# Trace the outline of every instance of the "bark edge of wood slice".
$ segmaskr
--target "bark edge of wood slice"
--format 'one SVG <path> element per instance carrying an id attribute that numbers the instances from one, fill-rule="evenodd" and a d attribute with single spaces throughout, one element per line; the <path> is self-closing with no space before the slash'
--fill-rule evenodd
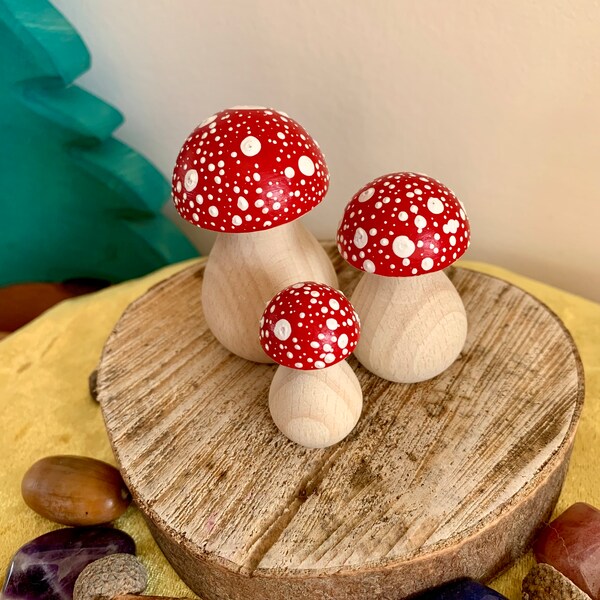
<path id="1" fill-rule="evenodd" d="M 322 450 L 306 450 L 285 439 L 271 422 L 267 404 L 269 384 L 276 366 L 246 362 L 225 351 L 206 328 L 200 306 L 203 260 L 155 286 L 127 308 L 106 343 L 98 372 L 98 396 L 109 437 L 123 476 L 158 545 L 186 584 L 206 600 L 304 600 L 310 593 L 329 600 L 364 598 L 398 599 L 461 576 L 487 580 L 526 550 L 539 526 L 550 516 L 564 479 L 583 402 L 583 369 L 573 340 L 556 315 L 535 298 L 508 282 L 459 267 L 449 273 L 464 301 L 470 323 L 466 347 L 455 365 L 431 381 L 410 385 L 394 384 L 375 377 L 351 360 L 363 388 L 365 409 L 355 430 L 341 444 Z M 325 244 L 340 277 L 340 288 L 349 296 L 360 274 L 341 260 L 333 243 Z"/>

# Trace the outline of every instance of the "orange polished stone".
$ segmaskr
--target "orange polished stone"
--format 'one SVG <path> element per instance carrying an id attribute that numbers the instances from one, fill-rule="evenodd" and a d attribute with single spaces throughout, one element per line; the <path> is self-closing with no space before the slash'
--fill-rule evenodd
<path id="1" fill-rule="evenodd" d="M 600 510 L 585 503 L 575 503 L 542 530 L 534 545 L 533 549 L 538 562 L 549 564 L 559 571 L 585 592 L 594 600 L 600 600 Z"/>

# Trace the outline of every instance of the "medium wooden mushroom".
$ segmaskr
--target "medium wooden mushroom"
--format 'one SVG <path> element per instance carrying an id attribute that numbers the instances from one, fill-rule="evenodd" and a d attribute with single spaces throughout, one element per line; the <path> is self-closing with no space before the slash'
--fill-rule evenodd
<path id="1" fill-rule="evenodd" d="M 356 346 L 360 333 L 360 322 L 349 300 L 339 291 L 329 286 L 313 282 L 303 282 L 294 284 L 278 293 L 267 305 L 260 322 L 260 342 L 266 354 L 280 365 L 273 379 L 269 394 L 269 406 L 274 422 L 283 434 L 296 443 L 309 448 L 322 448 L 335 444 L 347 436 L 357 423 L 362 409 L 362 392 L 355 374 L 345 360 Z"/>
<path id="2" fill-rule="evenodd" d="M 217 339 L 234 354 L 256 362 L 271 362 L 261 349 L 256 337 L 256 327 L 265 304 L 276 292 L 296 281 L 315 280 L 337 287 L 337 277 L 328 257 L 319 243 L 297 220 L 323 201 L 329 185 L 329 173 L 322 153 L 316 143 L 300 125 L 284 113 L 261 107 L 237 107 L 222 111 L 208 118 L 190 134 L 179 153 L 173 173 L 172 188 L 175 206 L 182 217 L 196 226 L 219 232 L 205 269 L 202 290 L 203 309 L 207 324 Z"/>
<path id="3" fill-rule="evenodd" d="M 411 383 L 433 378 L 451 365 L 464 347 L 467 331 L 467 318 L 461 298 L 443 270 L 464 254 L 470 242 L 470 228 L 463 206 L 451 190 L 431 177 L 415 173 L 400 172 L 383 176 L 363 186 L 347 205 L 337 235 L 338 248 L 343 258 L 353 266 L 365 272 L 351 298 L 362 322 L 362 336 L 355 353 L 360 363 L 377 376 L 394 382 Z"/>

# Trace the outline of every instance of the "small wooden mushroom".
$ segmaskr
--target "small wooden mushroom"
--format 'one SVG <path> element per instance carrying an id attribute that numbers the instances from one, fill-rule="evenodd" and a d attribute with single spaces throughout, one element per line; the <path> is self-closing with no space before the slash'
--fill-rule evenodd
<path id="1" fill-rule="evenodd" d="M 470 230 L 464 208 L 452 191 L 434 179 L 417 173 L 392 173 L 372 181 L 359 190 L 346 207 L 337 235 L 338 248 L 343 258 L 353 266 L 365 272 L 351 298 L 362 322 L 362 336 L 355 353 L 360 363 L 373 373 L 389 381 L 411 383 L 430 379 L 442 372 L 456 360 L 466 342 L 467 318 L 461 298 L 443 271 L 464 253 L 470 242 Z"/>
<path id="2" fill-rule="evenodd" d="M 132 554 L 116 553 L 92 562 L 83 569 L 76 581 L 73 593 L 73 600 L 187 600 L 183 599 L 157 596 L 138 595 L 147 587 L 147 571 L 141 562 Z"/>
<path id="3" fill-rule="evenodd" d="M 300 125 L 284 113 L 261 107 L 235 107 L 210 116 L 190 134 L 179 153 L 173 173 L 172 189 L 175 206 L 182 217 L 194 225 L 219 232 L 205 268 L 202 289 L 203 312 L 208 326 L 217 339 L 234 354 L 256 362 L 271 362 L 262 350 L 256 336 L 256 327 L 265 304 L 278 291 L 294 282 L 309 279 L 337 286 L 337 277 L 329 259 L 319 242 L 297 220 L 323 201 L 329 185 L 329 175 L 323 154 L 316 143 Z"/>
<path id="4" fill-rule="evenodd" d="M 269 394 L 269 408 L 275 424 L 291 440 L 308 448 L 322 448 L 337 443 L 349 434 L 358 421 L 362 408 L 362 392 L 355 374 L 345 360 L 356 346 L 360 333 L 360 322 L 350 302 L 340 291 L 323 284 L 312 282 L 295 283 L 278 293 L 268 304 L 260 322 L 260 341 L 265 353 L 280 365 L 273 379 Z"/>

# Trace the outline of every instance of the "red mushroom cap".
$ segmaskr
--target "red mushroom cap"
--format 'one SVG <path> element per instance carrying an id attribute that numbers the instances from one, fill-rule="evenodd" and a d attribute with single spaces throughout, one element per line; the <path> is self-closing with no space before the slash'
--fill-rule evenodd
<path id="1" fill-rule="evenodd" d="M 463 205 L 449 188 L 432 178 L 421 174 L 404 172 L 385 175 L 363 186 L 354 196 L 347 206 L 337 232 L 337 243 L 340 254 L 353 266 L 366 272 L 389 277 L 408 277 L 437 271 L 446 268 L 462 255 L 470 244 L 470 226 Z"/>
<path id="2" fill-rule="evenodd" d="M 335 364 L 347 358 L 357 345 L 360 333 L 360 321 L 352 305 L 342 292 L 324 284 L 312 282 L 300 282 L 281 290 L 268 304 L 260 321 L 260 342 L 266 354 L 279 364 L 293 369 L 306 370 L 321 369 Z"/>
<path id="3" fill-rule="evenodd" d="M 302 126 L 282 112 L 262 107 L 235 107 L 220 112 L 206 119 L 188 137 L 178 155 L 172 178 L 172 192 L 175 206 L 182 217 L 197 226 L 214 231 L 233 233 L 260 231 L 293 221 L 308 212 L 323 200 L 329 186 L 329 174 L 324 157 L 317 144 Z"/>

